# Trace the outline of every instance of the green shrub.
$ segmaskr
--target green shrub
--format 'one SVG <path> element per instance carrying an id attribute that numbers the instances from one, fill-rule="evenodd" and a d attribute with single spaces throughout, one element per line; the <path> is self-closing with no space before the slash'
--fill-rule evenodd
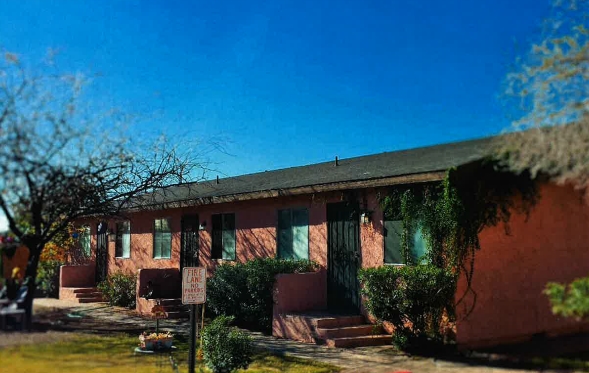
<path id="1" fill-rule="evenodd" d="M 216 268 L 214 274 L 207 282 L 207 310 L 212 312 L 213 316 L 222 315 L 231 315 L 240 323 L 246 318 L 245 313 L 245 305 L 249 302 L 249 298 L 247 286 L 247 274 L 242 264 L 231 265 L 229 264 L 222 264 Z"/>
<path id="2" fill-rule="evenodd" d="M 136 307 L 136 276 L 119 272 L 110 276 L 104 281 L 98 284 L 98 288 L 102 293 L 106 301 L 112 306 L 118 306 L 132 308 Z"/>
<path id="3" fill-rule="evenodd" d="M 567 317 L 573 317 L 577 319 L 583 319 L 589 317 L 589 277 L 576 279 L 568 285 L 551 282 L 547 284 L 544 292 L 548 297 L 552 307 L 552 312 L 556 315 Z"/>
<path id="4" fill-rule="evenodd" d="M 271 330 L 273 302 L 273 288 L 276 274 L 285 273 L 298 273 L 315 271 L 319 268 L 315 263 L 304 260 L 286 260 L 270 258 L 249 261 L 245 263 L 223 264 L 216 269 L 215 274 L 207 281 L 207 308 L 213 311 L 215 315 L 226 315 L 233 316 L 237 324 L 250 328 L 267 332 Z"/>
<path id="5" fill-rule="evenodd" d="M 223 316 L 219 316 L 206 326 L 202 332 L 202 345 L 205 363 L 214 373 L 229 373 L 239 369 L 246 369 L 252 360 L 251 357 L 253 350 L 252 342 L 250 336 L 234 327 L 229 326 L 233 322 L 233 317 Z"/>
<path id="6" fill-rule="evenodd" d="M 38 288 L 42 291 L 45 296 L 50 297 L 54 297 L 58 296 L 59 284 L 60 266 L 63 265 L 63 262 L 56 260 L 49 260 L 47 261 L 43 261 L 39 263 L 36 282 Z"/>
<path id="7" fill-rule="evenodd" d="M 367 299 L 366 306 L 369 312 L 379 320 L 390 322 L 395 328 L 395 335 L 393 340 L 397 347 L 404 349 L 423 346 L 430 343 L 437 343 L 442 341 L 440 332 L 442 317 L 445 310 L 449 316 L 453 316 L 453 303 L 456 286 L 456 276 L 446 270 L 441 269 L 430 264 L 422 265 L 397 267 L 387 266 L 378 268 L 362 269 L 359 275 L 362 286 L 362 293 Z"/>

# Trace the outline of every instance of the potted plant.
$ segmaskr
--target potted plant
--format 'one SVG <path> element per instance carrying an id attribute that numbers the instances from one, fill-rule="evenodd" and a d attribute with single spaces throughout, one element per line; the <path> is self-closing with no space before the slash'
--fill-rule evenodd
<path id="1" fill-rule="evenodd" d="M 140 344 L 139 345 L 142 350 L 147 350 L 152 351 L 170 349 L 172 348 L 173 338 L 173 334 L 169 332 L 161 333 L 153 333 L 143 332 L 139 337 Z"/>

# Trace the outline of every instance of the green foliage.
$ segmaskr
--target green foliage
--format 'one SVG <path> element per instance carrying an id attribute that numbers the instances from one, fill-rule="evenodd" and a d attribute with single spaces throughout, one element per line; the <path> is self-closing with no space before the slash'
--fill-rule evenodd
<path id="1" fill-rule="evenodd" d="M 381 200 L 386 218 L 403 221 L 402 250 L 407 264 L 417 264 L 410 254 L 411 237 L 416 228 L 420 227 L 426 239 L 428 262 L 456 273 L 463 272 L 467 280 L 467 291 L 473 291 L 470 287 L 474 270 L 474 260 L 476 252 L 480 247 L 478 235 L 485 227 L 494 226 L 502 222 L 507 232 L 509 228 L 508 222 L 513 211 L 528 214 L 537 201 L 538 193 L 536 184 L 527 171 L 516 175 L 493 159 L 488 159 L 447 171 L 447 176 L 441 184 L 429 184 L 396 188 Z"/>
<path id="2" fill-rule="evenodd" d="M 538 38 L 525 55 L 516 61 L 515 70 L 506 76 L 506 95 L 508 107 L 512 112 L 514 132 L 497 139 L 495 152 L 503 158 L 506 165 L 516 172 L 528 169 L 534 178 L 538 174 L 546 175 L 557 182 L 571 182 L 580 187 L 589 187 L 589 148 L 587 144 L 589 140 L 589 32 L 587 20 L 589 16 L 589 0 L 559 0 L 553 2 L 552 13 L 543 21 L 544 27 Z"/>
<path id="3" fill-rule="evenodd" d="M 110 276 L 104 281 L 97 286 L 102 293 L 108 303 L 112 306 L 118 306 L 132 308 L 136 307 L 136 276 L 119 272 Z"/>
<path id="4" fill-rule="evenodd" d="M 544 27 L 538 38 L 529 50 L 528 54 L 516 61 L 516 70 L 508 75 L 506 81 L 506 96 L 513 98 L 518 116 L 514 124 L 518 129 L 537 128 L 549 125 L 558 125 L 578 120 L 589 113 L 586 101 L 589 94 L 589 70 L 587 66 L 589 59 L 589 29 L 587 29 L 587 17 L 589 13 L 589 0 L 559 0 L 554 2 L 552 11 L 548 18 L 544 20 Z"/>
<path id="5" fill-rule="evenodd" d="M 54 297 L 58 295 L 59 284 L 60 266 L 63 265 L 63 262 L 56 260 L 50 260 L 48 261 L 41 261 L 39 264 L 36 281 L 37 283 L 37 287 L 42 290 L 45 296 Z"/>
<path id="6" fill-rule="evenodd" d="M 440 326 L 444 311 L 448 316 L 453 316 L 453 298 L 456 288 L 456 277 L 451 271 L 439 268 L 431 264 L 423 265 L 397 267 L 389 266 L 376 268 L 360 269 L 359 278 L 362 285 L 362 294 L 367 298 L 366 306 L 368 311 L 380 321 L 387 321 L 394 325 L 395 329 L 394 343 L 401 348 L 408 348 L 421 344 L 425 341 L 441 342 L 442 338 Z"/>
<path id="7" fill-rule="evenodd" d="M 360 272 L 365 294 L 368 299 L 367 308 L 379 319 L 391 322 L 397 329 L 395 341 L 398 345 L 413 345 L 425 339 L 439 339 L 440 322 L 443 311 L 454 318 L 454 300 L 457 278 L 460 273 L 464 273 L 467 283 L 467 289 L 458 302 L 462 301 L 467 293 L 474 293 L 474 300 L 469 309 L 474 307 L 477 295 L 471 287 L 476 250 L 480 249 L 479 234 L 484 228 L 502 223 L 508 232 L 512 211 L 528 214 L 537 201 L 538 196 L 536 184 L 527 172 L 515 175 L 497 161 L 488 159 L 476 162 L 449 171 L 442 183 L 395 187 L 381 202 L 386 219 L 402 221 L 401 250 L 407 264 L 415 265 L 422 261 L 411 255 L 412 236 L 418 227 L 424 236 L 427 248 L 426 261 L 428 265 L 407 266 L 402 268 L 387 267 Z"/>
<path id="8" fill-rule="evenodd" d="M 547 284 L 544 292 L 548 297 L 552 307 L 552 311 L 554 314 L 566 317 L 573 317 L 577 319 L 586 319 L 589 315 L 589 277 L 579 278 L 567 285 L 553 282 Z"/>
<path id="9" fill-rule="evenodd" d="M 204 359 L 207 367 L 215 373 L 231 373 L 238 369 L 246 369 L 252 360 L 253 346 L 250 336 L 234 327 L 229 326 L 233 322 L 233 317 L 223 316 L 219 316 L 206 326 L 202 332 L 202 344 L 204 355 Z"/>
<path id="10" fill-rule="evenodd" d="M 207 283 L 207 301 L 208 309 L 212 310 L 216 315 L 229 315 L 234 316 L 237 323 L 246 327 L 267 332 L 271 330 L 273 301 L 273 288 L 276 274 L 310 272 L 317 270 L 317 264 L 304 260 L 289 260 L 269 258 L 251 260 L 245 263 L 225 264 L 220 265 Z"/>
<path id="11" fill-rule="evenodd" d="M 245 317 L 242 305 L 248 302 L 247 279 L 247 275 L 242 264 L 234 264 L 236 265 L 224 264 L 217 267 L 213 276 L 207 280 L 207 311 L 212 311 L 213 315 L 233 315 L 240 323 Z"/>

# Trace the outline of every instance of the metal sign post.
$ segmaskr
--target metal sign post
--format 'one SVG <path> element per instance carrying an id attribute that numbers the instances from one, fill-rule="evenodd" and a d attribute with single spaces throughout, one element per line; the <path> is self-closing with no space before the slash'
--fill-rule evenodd
<path id="1" fill-rule="evenodd" d="M 195 373 L 195 363 L 196 343 L 196 339 L 197 327 L 198 323 L 196 319 L 198 318 L 197 308 L 197 304 L 190 304 L 190 329 L 189 352 L 189 363 L 188 361 L 189 369 L 189 373 Z"/>
<path id="2" fill-rule="evenodd" d="M 195 373 L 195 364 L 196 342 L 198 311 L 197 305 L 206 303 L 206 268 L 202 267 L 184 267 L 182 275 L 182 304 L 190 304 L 190 336 L 189 359 L 189 373 Z"/>

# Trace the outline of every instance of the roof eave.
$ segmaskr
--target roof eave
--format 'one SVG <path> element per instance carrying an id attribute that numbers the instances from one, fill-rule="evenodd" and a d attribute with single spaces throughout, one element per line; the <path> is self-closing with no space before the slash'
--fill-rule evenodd
<path id="1" fill-rule="evenodd" d="M 149 204 L 125 210 L 129 213 L 150 210 L 157 210 L 199 206 L 233 202 L 289 196 L 346 190 L 355 189 L 373 188 L 397 185 L 410 184 L 415 184 L 440 181 L 443 180 L 446 174 L 446 170 L 440 170 L 421 173 L 379 178 L 312 185 L 296 187 L 284 189 L 276 189 L 234 194 L 230 194 L 221 196 L 205 197 Z"/>

